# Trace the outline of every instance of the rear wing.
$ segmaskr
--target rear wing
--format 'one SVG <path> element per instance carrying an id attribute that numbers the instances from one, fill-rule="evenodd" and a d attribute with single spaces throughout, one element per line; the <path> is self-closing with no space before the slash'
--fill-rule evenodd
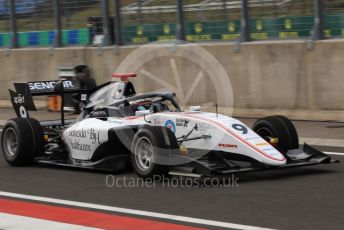
<path id="1" fill-rule="evenodd" d="M 55 89 L 56 83 L 61 81 L 39 81 L 37 82 L 28 82 L 27 84 L 31 93 L 33 96 L 50 95 L 54 95 L 58 94 Z M 80 82 L 75 80 L 63 80 L 63 83 L 64 93 L 76 93 L 81 91 L 80 86 Z"/>
<path id="2" fill-rule="evenodd" d="M 64 102 L 63 97 L 64 99 L 64 94 L 73 93 L 80 93 L 86 90 L 80 89 L 80 85 L 79 81 L 71 80 L 62 80 L 60 81 L 42 81 L 23 83 L 14 83 L 15 91 L 9 89 L 12 105 L 16 113 L 17 117 L 26 118 L 30 117 L 28 111 L 37 111 L 33 100 L 33 96 L 56 95 L 62 95 L 62 103 L 61 118 L 63 112 Z"/>

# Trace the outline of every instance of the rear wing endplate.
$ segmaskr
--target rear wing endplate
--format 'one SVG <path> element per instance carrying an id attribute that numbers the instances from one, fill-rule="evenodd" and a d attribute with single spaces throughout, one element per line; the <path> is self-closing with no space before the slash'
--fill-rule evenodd
<path id="1" fill-rule="evenodd" d="M 23 118 L 28 118 L 29 116 L 28 111 L 37 111 L 33 100 L 33 96 L 54 95 L 58 95 L 72 93 L 79 93 L 85 91 L 85 90 L 80 89 L 80 85 L 79 81 L 71 80 L 65 80 L 61 81 L 41 81 L 24 83 L 14 83 L 15 91 L 9 89 L 12 104 L 17 116 Z M 62 89 L 56 90 L 56 83 L 61 82 L 63 85 Z"/>

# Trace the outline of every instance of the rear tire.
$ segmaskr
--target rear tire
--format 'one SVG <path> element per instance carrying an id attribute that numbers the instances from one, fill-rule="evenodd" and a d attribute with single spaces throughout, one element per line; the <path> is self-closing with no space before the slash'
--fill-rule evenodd
<path id="1" fill-rule="evenodd" d="M 165 127 L 145 126 L 137 132 L 134 138 L 131 148 L 131 159 L 133 167 L 138 176 L 142 178 L 151 178 L 156 175 L 167 175 L 169 167 L 166 165 L 157 164 L 155 161 L 159 154 L 163 154 L 167 155 L 171 151 L 175 151 L 179 149 L 177 141 L 174 135 L 171 130 Z"/>
<path id="2" fill-rule="evenodd" d="M 43 134 L 43 130 L 40 124 L 37 120 L 30 118 L 15 118 L 7 121 L 6 125 L 3 129 L 1 137 L 1 148 L 3 155 L 5 159 L 10 165 L 15 166 L 21 166 L 28 165 L 32 164 L 34 158 L 39 154 L 43 153 L 43 145 L 44 141 Z"/>
<path id="3" fill-rule="evenodd" d="M 267 140 L 271 137 L 274 138 L 278 138 L 279 140 L 277 147 L 277 149 L 283 153 L 287 152 L 288 150 L 295 149 L 299 149 L 299 140 L 297 132 L 294 126 L 291 121 L 287 118 L 279 115 L 274 115 L 276 116 L 271 116 L 267 117 L 257 120 L 253 126 L 253 130 L 262 137 Z"/>

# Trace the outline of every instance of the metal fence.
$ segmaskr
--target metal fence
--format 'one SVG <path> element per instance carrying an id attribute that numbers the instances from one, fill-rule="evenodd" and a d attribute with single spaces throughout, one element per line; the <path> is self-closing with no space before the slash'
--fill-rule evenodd
<path id="1" fill-rule="evenodd" d="M 155 41 L 163 41 L 179 39 L 192 42 L 215 41 L 230 41 L 247 42 L 257 40 L 290 39 L 309 39 L 313 40 L 334 38 L 344 36 L 344 0 L 193 0 L 0 0 L 0 48 L 11 48 L 31 46 L 52 46 L 56 47 L 72 45 L 95 45 L 99 46 L 135 44 L 142 44 Z"/>

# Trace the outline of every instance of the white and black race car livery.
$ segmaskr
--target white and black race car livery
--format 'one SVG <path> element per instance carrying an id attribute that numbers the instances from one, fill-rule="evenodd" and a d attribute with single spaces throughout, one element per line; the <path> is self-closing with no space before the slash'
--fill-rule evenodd
<path id="1" fill-rule="evenodd" d="M 238 120 L 233 118 L 215 113 L 202 112 L 199 107 L 191 107 L 190 111 L 183 112 L 174 98 L 175 94 L 171 92 L 136 94 L 133 84 L 128 79 L 137 74 L 114 74 L 113 78 L 120 78 L 120 80 L 108 82 L 92 90 L 79 90 L 72 82 L 15 84 L 16 92 L 10 91 L 13 105 L 19 117 L 8 120 L 3 130 L 1 140 L 1 146 L 4 157 L 10 165 L 17 166 L 37 163 L 111 171 L 124 169 L 131 164 L 138 175 L 145 178 L 168 173 L 175 173 L 177 169 L 185 171 L 183 175 L 204 176 L 220 176 L 237 173 L 261 170 L 285 168 L 337 162 L 333 160 L 327 155 L 305 144 L 303 149 L 299 149 L 299 142 L 297 132 L 290 120 L 282 116 L 271 116 L 260 119 L 250 128 Z M 77 119 L 65 121 L 62 108 L 61 120 L 53 121 L 38 121 L 30 117 L 27 111 L 36 110 L 31 96 L 39 95 L 60 94 L 63 98 L 65 93 L 78 93 L 74 98 L 83 103 L 83 110 Z"/>

